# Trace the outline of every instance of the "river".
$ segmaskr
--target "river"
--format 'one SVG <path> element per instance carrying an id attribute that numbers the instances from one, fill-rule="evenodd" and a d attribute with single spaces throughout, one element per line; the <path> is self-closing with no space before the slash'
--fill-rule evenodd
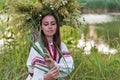
<path id="1" fill-rule="evenodd" d="M 115 20 L 117 20 L 118 15 L 120 18 L 120 13 L 111 13 L 101 14 L 97 14 L 93 13 L 95 14 L 82 14 L 80 20 L 82 22 L 85 20 L 86 23 L 93 24 L 99 23 L 108 22 Z"/>

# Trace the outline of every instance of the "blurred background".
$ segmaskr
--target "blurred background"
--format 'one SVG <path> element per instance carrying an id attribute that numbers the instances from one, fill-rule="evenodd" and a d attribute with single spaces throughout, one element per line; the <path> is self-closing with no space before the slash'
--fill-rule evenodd
<path id="1" fill-rule="evenodd" d="M 67 45 L 70 52 L 73 57 L 75 65 L 75 70 L 71 73 L 72 79 L 73 80 L 120 80 L 120 0 L 75 0 L 78 1 L 80 5 L 81 3 L 80 11 L 81 11 L 79 20 L 80 22 L 80 27 L 69 26 L 65 25 L 61 26 L 61 35 L 63 42 Z M 30 35 L 30 31 L 25 32 L 25 31 L 20 28 L 19 29 L 14 27 L 15 26 L 9 27 L 7 26 L 9 26 L 8 22 L 12 19 L 6 14 L 0 13 L 0 73 L 0 80 L 21 80 L 25 79 L 28 73 L 27 70 L 26 65 L 26 61 L 28 57 L 29 53 L 30 44 L 26 36 Z M 5 6 L 7 0 L 0 0 L 0 8 L 1 12 L 2 10 Z M 23 1 L 27 1 L 34 2 L 38 0 L 36 0 L 20 0 L 21 2 Z M 68 76 L 65 80 L 69 80 Z M 9 14 L 10 16 L 14 16 L 15 15 Z"/>

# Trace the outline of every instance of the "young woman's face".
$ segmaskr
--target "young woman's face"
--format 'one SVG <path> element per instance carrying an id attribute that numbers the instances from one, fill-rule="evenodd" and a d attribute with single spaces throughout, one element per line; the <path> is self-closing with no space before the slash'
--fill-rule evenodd
<path id="1" fill-rule="evenodd" d="M 53 36 L 56 32 L 57 24 L 55 19 L 52 15 L 48 15 L 44 17 L 42 21 L 42 25 L 41 28 L 43 32 L 46 37 L 53 37 Z"/>

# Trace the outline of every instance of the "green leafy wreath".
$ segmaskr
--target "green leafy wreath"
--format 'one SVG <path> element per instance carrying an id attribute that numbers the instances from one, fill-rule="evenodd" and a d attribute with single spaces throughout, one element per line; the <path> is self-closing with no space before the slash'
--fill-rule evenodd
<path id="1" fill-rule="evenodd" d="M 78 19 L 80 16 L 80 10 L 82 5 L 76 0 L 34 0 L 32 1 L 28 0 L 24 1 L 26 0 L 19 1 L 21 0 L 13 1 L 15 0 L 9 0 L 5 2 L 7 3 L 6 4 L 4 8 L 4 11 L 8 13 L 13 13 L 15 17 L 14 18 L 11 22 L 14 26 L 19 26 L 24 28 L 25 26 L 27 27 L 31 27 L 29 26 L 36 28 L 38 27 L 40 18 L 41 18 L 41 16 L 47 13 L 53 12 L 58 16 L 59 22 L 62 22 L 59 24 L 64 25 L 62 24 L 73 26 L 79 26 L 80 23 Z M 15 25 L 16 24 L 18 25 Z"/>

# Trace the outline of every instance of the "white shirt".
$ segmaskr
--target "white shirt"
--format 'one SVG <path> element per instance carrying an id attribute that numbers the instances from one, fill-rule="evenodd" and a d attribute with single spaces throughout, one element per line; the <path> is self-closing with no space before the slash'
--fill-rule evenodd
<path id="1" fill-rule="evenodd" d="M 30 51 L 29 56 L 27 61 L 27 65 L 29 73 L 30 73 L 34 74 L 32 76 L 29 74 L 26 80 L 45 80 L 43 78 L 45 77 L 43 76 L 47 73 L 45 72 L 46 71 L 49 71 L 49 69 L 45 67 L 48 65 L 45 65 L 44 58 L 32 47 Z M 61 43 L 61 49 L 63 57 L 61 57 L 59 62 L 58 64 L 59 54 L 57 51 L 57 57 L 56 58 L 55 65 L 60 67 L 60 71 L 63 71 L 66 73 L 62 73 L 60 72 L 60 77 L 64 77 L 68 75 L 74 68 L 73 60 L 70 54 L 69 53 L 69 52 L 65 44 L 63 43 Z M 38 42 L 35 43 L 38 48 L 43 52 L 43 51 Z M 49 44 L 50 50 L 50 51 L 52 54 L 53 56 L 53 54 L 52 50 L 50 46 L 52 43 Z M 46 70 L 45 71 L 42 71 L 44 70 L 39 70 L 42 69 Z M 64 60 L 65 58 L 65 62 Z M 67 66 L 65 65 L 67 64 Z M 35 67 L 39 67 L 37 68 Z M 65 63 L 66 61 L 66 64 Z M 38 68 L 39 68 L 41 68 L 39 69 Z"/>

